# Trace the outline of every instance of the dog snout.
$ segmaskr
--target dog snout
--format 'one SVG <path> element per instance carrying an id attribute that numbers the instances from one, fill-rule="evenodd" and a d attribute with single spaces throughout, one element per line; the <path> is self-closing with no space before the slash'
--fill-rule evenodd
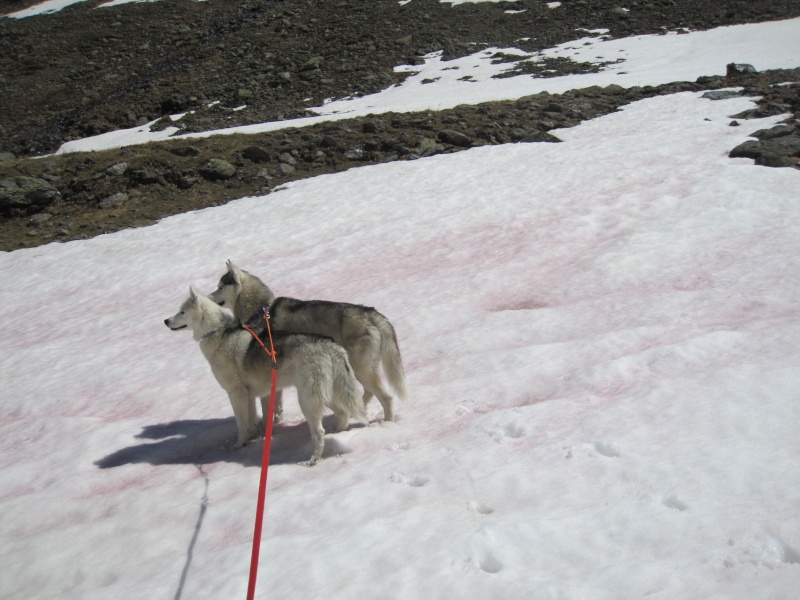
<path id="1" fill-rule="evenodd" d="M 168 327 L 170 327 L 170 319 L 168 318 L 164 320 L 164 324 Z"/>

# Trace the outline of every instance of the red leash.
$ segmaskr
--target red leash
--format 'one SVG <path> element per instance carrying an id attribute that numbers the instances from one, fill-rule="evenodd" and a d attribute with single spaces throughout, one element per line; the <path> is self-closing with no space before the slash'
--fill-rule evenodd
<path id="1" fill-rule="evenodd" d="M 254 338 L 272 360 L 272 377 L 268 415 L 264 415 L 265 423 L 265 432 L 257 506 L 250 567 L 247 600 L 253 600 L 254 598 L 258 567 L 258 562 L 263 521 L 269 462 L 274 413 L 274 406 L 277 378 L 277 367 L 276 354 L 272 338 L 268 308 L 264 312 L 271 349 L 269 351 L 256 333 L 251 329 L 243 324 L 243 328 L 250 332 Z"/>

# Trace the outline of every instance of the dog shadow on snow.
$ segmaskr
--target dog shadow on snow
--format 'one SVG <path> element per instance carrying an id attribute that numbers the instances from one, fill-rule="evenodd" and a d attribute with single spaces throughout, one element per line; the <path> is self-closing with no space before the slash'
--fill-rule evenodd
<path id="1" fill-rule="evenodd" d="M 264 437 L 257 438 L 241 449 L 233 449 L 237 429 L 233 417 L 223 419 L 181 420 L 163 424 L 147 425 L 136 437 L 145 440 L 156 440 L 122 448 L 95 462 L 100 469 L 107 469 L 129 464 L 146 463 L 153 465 L 170 465 L 177 464 L 198 465 L 222 462 L 238 463 L 247 466 L 261 466 Z M 295 464 L 309 459 L 312 452 L 310 432 L 306 421 L 293 424 L 274 425 L 270 453 L 270 465 L 285 464 Z M 349 452 L 348 446 L 331 435 L 325 435 L 324 458 Z M 336 420 L 335 415 L 328 415 L 322 420 L 326 430 L 332 430 Z M 350 427 L 360 427 L 357 423 Z"/>

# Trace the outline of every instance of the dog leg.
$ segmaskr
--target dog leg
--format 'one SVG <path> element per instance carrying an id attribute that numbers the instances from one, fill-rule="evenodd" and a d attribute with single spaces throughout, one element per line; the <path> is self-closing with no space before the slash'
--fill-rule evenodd
<path id="1" fill-rule="evenodd" d="M 255 398 L 251 396 L 247 393 L 246 389 L 242 388 L 229 392 L 229 398 L 234 414 L 238 431 L 238 437 L 234 448 L 238 449 L 244 446 L 255 433 L 253 421 L 250 420 L 250 415 L 255 413 Z"/>
<path id="2" fill-rule="evenodd" d="M 322 418 L 325 404 L 324 400 L 320 395 L 320 391 L 314 383 L 307 386 L 303 383 L 296 385 L 299 405 L 309 427 L 313 449 L 312 456 L 308 461 L 304 461 L 298 464 L 306 466 L 312 466 L 318 462 L 322 455 L 324 448 L 324 438 L 325 432 L 322 423 Z"/>
<path id="3" fill-rule="evenodd" d="M 388 393 L 387 395 L 384 390 L 384 395 L 378 395 L 378 398 L 383 408 L 384 412 L 384 417 L 385 421 L 394 421 L 393 404 L 393 399 Z"/>
<path id="4" fill-rule="evenodd" d="M 374 394 L 368 390 L 365 389 L 362 397 L 362 401 L 365 408 L 366 408 L 371 399 L 374 397 Z"/>
<path id="5" fill-rule="evenodd" d="M 393 406 L 393 400 L 391 395 L 384 388 L 377 370 L 375 370 L 368 374 L 356 372 L 356 378 L 361 382 L 365 389 L 365 398 L 368 391 L 377 397 L 384 411 L 384 419 L 387 421 L 394 421 Z M 365 377 L 362 380 L 361 376 Z"/>
<path id="6" fill-rule="evenodd" d="M 325 432 L 320 418 L 319 421 L 315 424 L 310 421 L 308 423 L 311 435 L 312 445 L 314 449 L 311 458 L 307 461 L 302 461 L 298 464 L 305 466 L 313 466 L 320 460 L 324 449 L 324 436 Z"/>
<path id="7" fill-rule="evenodd" d="M 356 378 L 363 385 L 364 393 L 362 397 L 365 409 L 373 395 L 377 397 L 384 411 L 384 419 L 390 421 L 394 420 L 392 397 L 385 389 L 379 375 L 380 361 L 380 336 L 364 335 L 355 339 L 345 340 L 345 347 Z"/>
<path id="8" fill-rule="evenodd" d="M 282 390 L 277 388 L 275 396 L 273 424 L 279 424 L 283 419 L 283 413 Z M 262 418 L 265 431 L 266 431 L 266 420 L 269 413 L 269 396 L 260 398 L 262 409 Z"/>
<path id="9" fill-rule="evenodd" d="M 333 432 L 340 432 L 344 431 L 348 428 L 350 415 L 348 411 L 337 408 L 332 408 L 333 411 L 336 417 L 337 422 Z"/>
<path id="10" fill-rule="evenodd" d="M 256 397 L 248 398 L 247 405 L 247 419 L 249 436 L 248 439 L 255 437 L 258 433 L 258 422 L 256 406 Z"/>

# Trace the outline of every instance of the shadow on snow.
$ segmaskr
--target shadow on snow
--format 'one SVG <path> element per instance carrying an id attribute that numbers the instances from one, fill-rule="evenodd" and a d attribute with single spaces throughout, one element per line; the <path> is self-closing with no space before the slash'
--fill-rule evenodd
<path id="1" fill-rule="evenodd" d="M 237 432 L 233 417 L 224 419 L 184 420 L 145 426 L 137 438 L 158 441 L 134 445 L 118 450 L 94 463 L 103 470 L 129 464 L 147 463 L 153 465 L 186 464 L 200 465 L 221 462 L 239 463 L 245 466 L 260 466 L 263 452 L 263 437 L 255 439 L 243 448 L 232 449 Z M 312 449 L 309 429 L 305 420 L 293 425 L 283 424 L 274 426 L 270 456 L 270 465 L 295 463 L 306 460 L 311 456 Z M 331 435 L 326 435 L 324 458 L 348 452 L 348 448 Z M 333 427 L 335 420 L 334 415 L 328 415 L 322 420 L 327 430 Z"/>

